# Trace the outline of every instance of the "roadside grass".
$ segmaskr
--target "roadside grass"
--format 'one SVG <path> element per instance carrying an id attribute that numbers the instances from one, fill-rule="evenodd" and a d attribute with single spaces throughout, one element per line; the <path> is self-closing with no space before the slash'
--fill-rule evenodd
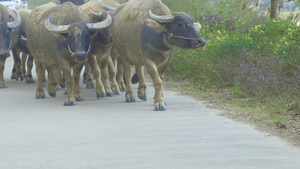
<path id="1" fill-rule="evenodd" d="M 247 99 L 235 98 L 230 88 L 221 88 L 213 87 L 207 88 L 195 83 L 190 82 L 186 79 L 178 78 L 178 76 L 167 74 L 164 85 L 166 89 L 176 91 L 183 95 L 186 95 L 198 100 L 204 100 L 209 108 L 219 109 L 221 113 L 219 115 L 227 117 L 236 121 L 252 125 L 259 130 L 270 134 L 275 135 L 287 141 L 291 144 L 295 146 L 300 146 L 300 117 L 299 112 L 296 107 L 299 102 L 299 98 L 290 98 L 282 99 L 285 101 L 281 101 L 275 100 L 278 98 L 270 98 L 271 101 L 264 103 L 260 102 L 260 100 L 256 98 Z"/>
<path id="2" fill-rule="evenodd" d="M 224 115 L 239 120 L 255 124 L 257 126 L 265 126 L 265 130 L 274 134 L 274 130 L 286 139 L 293 140 L 294 143 L 300 143 L 300 29 L 292 19 L 292 15 L 287 16 L 286 19 L 269 20 L 267 14 L 262 14 L 265 12 L 254 10 L 255 6 L 249 7 L 243 7 L 246 1 L 228 0 L 223 0 L 214 10 L 213 17 L 195 17 L 202 25 L 201 35 L 206 39 L 207 45 L 204 51 L 183 50 L 177 49 L 173 57 L 171 64 L 167 67 L 166 85 L 180 90 L 185 94 L 212 101 L 217 108 L 224 108 Z M 207 1 L 188 1 L 189 9 L 193 9 L 197 2 L 201 3 Z M 197 10 L 189 14 L 197 14 Z M 231 7 L 236 7 L 233 11 Z"/>

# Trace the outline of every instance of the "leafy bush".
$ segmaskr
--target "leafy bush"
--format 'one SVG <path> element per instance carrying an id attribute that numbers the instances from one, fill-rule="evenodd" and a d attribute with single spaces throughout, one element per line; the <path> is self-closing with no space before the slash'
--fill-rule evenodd
<path id="1" fill-rule="evenodd" d="M 256 97 L 262 100 L 274 96 L 288 95 L 292 97 L 296 97 L 300 96 L 300 28 L 290 18 L 286 19 L 267 20 L 265 16 L 250 12 L 250 13 L 243 16 L 228 18 L 223 18 L 211 24 L 212 20 L 201 19 L 202 29 L 200 33 L 206 40 L 207 45 L 205 50 L 200 52 L 194 51 L 176 50 L 171 65 L 167 68 L 168 72 L 183 79 L 187 79 L 191 81 L 207 87 L 216 87 L 221 88 L 228 87 L 235 91 L 238 91 L 240 97 Z M 236 18 L 234 24 L 234 29 L 228 26 L 228 20 L 232 20 L 232 18 Z M 222 13 L 231 13 L 224 11 L 224 7 Z"/>
<path id="2" fill-rule="evenodd" d="M 297 69 L 290 72 L 286 67 L 283 61 L 269 57 L 262 57 L 261 54 L 253 51 L 244 51 L 241 55 L 242 59 L 240 66 L 236 67 L 235 74 L 235 82 L 243 91 L 247 93 L 248 97 L 255 97 L 259 98 L 264 99 L 274 96 L 278 97 L 287 94 L 299 93 L 299 72 L 297 72 Z M 300 70 L 298 67 L 298 71 Z"/>

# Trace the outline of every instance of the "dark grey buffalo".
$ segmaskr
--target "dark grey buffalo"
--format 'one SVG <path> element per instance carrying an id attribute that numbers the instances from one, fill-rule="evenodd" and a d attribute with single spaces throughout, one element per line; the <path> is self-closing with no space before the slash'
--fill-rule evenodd
<path id="1" fill-rule="evenodd" d="M 81 5 L 85 3 L 85 1 L 83 0 L 60 0 L 60 4 L 64 3 L 65 2 L 71 2 L 76 5 Z"/>
<path id="2" fill-rule="evenodd" d="M 167 6 L 166 6 L 159 0 L 136 0 L 123 4 L 117 8 L 114 19 L 113 34 L 113 47 L 112 51 L 116 51 L 118 54 L 123 66 L 127 89 L 125 98 L 127 102 L 134 102 L 135 98 L 130 84 L 131 72 L 130 65 L 136 65 L 137 75 L 139 79 L 138 97 L 145 101 L 146 95 L 146 86 L 142 71 L 144 65 L 151 76 L 155 89 L 154 102 L 156 111 L 160 110 L 162 111 L 166 110 L 165 99 L 164 101 L 162 86 L 162 82 L 166 68 L 170 61 L 176 47 L 179 47 L 185 49 L 204 49 L 205 45 L 205 40 L 199 36 L 194 27 L 194 23 L 190 16 L 184 13 L 180 12 L 171 13 Z"/>
<path id="3" fill-rule="evenodd" d="M 7 87 L 5 82 L 4 79 L 3 75 L 5 64 L 6 58 L 9 57 L 9 52 L 16 44 L 18 40 L 19 34 L 19 26 L 21 22 L 21 19 L 18 13 L 0 4 L 0 88 L 4 88 Z"/>
<path id="4" fill-rule="evenodd" d="M 103 17 L 99 14 L 87 14 L 79 7 L 70 2 L 66 2 L 61 5 L 50 3 L 37 7 L 32 11 L 31 16 L 27 23 L 26 27 L 28 39 L 28 46 L 30 51 L 34 58 L 37 67 L 38 83 L 36 94 L 36 98 L 46 98 L 42 86 L 42 82 L 43 66 L 45 66 L 48 72 L 48 77 L 49 81 L 48 86 L 48 94 L 52 96 L 56 96 L 57 77 L 62 70 L 65 81 L 67 92 L 67 97 L 63 105 L 74 105 L 74 101 L 82 101 L 83 98 L 80 92 L 79 80 L 80 72 L 84 63 L 89 59 L 89 53 L 93 48 L 91 42 L 96 33 L 110 26 L 112 19 L 108 13 L 102 13 L 106 16 L 105 20 L 94 23 L 92 17 Z M 72 76 L 71 69 L 73 69 L 73 74 Z"/>

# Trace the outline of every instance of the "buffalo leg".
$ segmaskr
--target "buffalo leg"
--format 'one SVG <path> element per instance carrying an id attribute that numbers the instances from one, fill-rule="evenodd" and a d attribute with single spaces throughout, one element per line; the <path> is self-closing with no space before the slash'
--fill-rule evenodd
<path id="1" fill-rule="evenodd" d="M 23 54 L 22 57 L 22 62 L 25 62 L 23 63 L 22 63 L 24 67 L 21 69 L 25 70 L 25 72 L 23 71 L 25 77 L 26 83 L 34 83 L 34 80 L 32 76 L 33 60 L 33 56 L 29 55 L 28 60 L 27 57 L 27 55 Z M 27 59 L 27 72 L 26 71 L 25 67 L 26 59 Z M 24 59 L 25 57 L 25 61 Z"/>
<path id="2" fill-rule="evenodd" d="M 42 63 L 38 61 L 35 61 L 36 67 L 36 71 L 38 79 L 36 94 L 36 99 L 41 99 L 45 98 L 45 94 L 43 88 L 43 79 L 44 69 Z"/>
<path id="3" fill-rule="evenodd" d="M 89 89 L 94 88 L 94 85 L 93 80 L 91 67 L 89 63 L 87 61 L 85 64 L 85 70 L 84 75 L 85 73 L 85 78 L 86 88 Z"/>
<path id="4" fill-rule="evenodd" d="M 146 101 L 147 99 L 146 84 L 144 74 L 144 66 L 135 66 L 137 76 L 138 76 L 139 81 L 138 92 L 137 92 L 139 100 L 140 99 Z"/>
<path id="5" fill-rule="evenodd" d="M 98 65 L 97 60 L 95 55 L 92 56 L 88 59 L 90 60 L 88 60 L 91 67 L 93 71 L 94 77 L 96 80 L 96 97 L 99 98 L 104 98 L 106 96 L 105 93 L 104 87 L 102 82 L 101 79 L 100 69 Z"/>
<path id="6" fill-rule="evenodd" d="M 11 79 L 16 79 L 18 82 L 19 78 L 22 82 L 23 78 L 23 74 L 21 68 L 21 61 L 19 53 L 21 53 L 17 50 L 15 49 L 13 50 L 12 50 L 14 61 L 14 67 L 12 72 Z"/>
<path id="7" fill-rule="evenodd" d="M 106 93 L 106 96 L 110 97 L 113 96 L 114 96 L 114 95 L 111 89 L 109 82 L 108 64 L 108 62 L 107 58 L 102 59 L 99 63 L 98 61 L 98 64 L 101 70 L 101 79 L 103 83 Z"/>
<path id="8" fill-rule="evenodd" d="M 124 74 L 123 65 L 121 60 L 119 59 L 118 58 L 117 69 L 117 73 L 116 78 L 119 88 L 121 92 L 125 92 L 126 90 L 126 89 L 123 76 Z"/>
<path id="9" fill-rule="evenodd" d="M 64 106 L 73 106 L 75 101 L 74 92 L 73 94 L 73 89 L 74 81 L 71 72 L 71 68 L 69 63 L 68 60 L 63 59 L 58 63 L 60 63 L 60 67 L 63 73 L 63 75 L 65 78 L 65 82 L 67 93 L 67 97 L 64 103 Z"/>
<path id="10" fill-rule="evenodd" d="M 73 69 L 73 73 L 74 85 L 74 90 L 73 88 L 74 92 L 75 100 L 78 101 L 82 101 L 84 100 L 81 93 L 80 92 L 80 74 L 84 64 L 82 63 L 78 63 L 78 65 L 77 63 Z"/>
<path id="11" fill-rule="evenodd" d="M 5 64 L 6 58 L 0 58 L 0 88 L 7 88 L 7 87 L 5 83 L 3 75 L 4 73 Z"/>
<path id="12" fill-rule="evenodd" d="M 114 94 L 119 95 L 120 95 L 120 90 L 118 84 L 116 80 L 116 70 L 113 62 L 111 57 L 109 57 L 108 60 L 108 66 L 109 76 L 111 80 L 111 90 L 112 90 Z"/>
<path id="13" fill-rule="evenodd" d="M 48 90 L 48 94 L 53 97 L 56 97 L 56 88 L 58 84 L 57 81 L 57 79 L 54 74 L 55 68 L 55 66 L 49 66 L 47 69 L 48 73 L 48 77 L 49 83 L 47 88 Z"/>
<path id="14" fill-rule="evenodd" d="M 127 81 L 126 86 L 126 92 L 125 96 L 126 98 L 126 102 L 135 102 L 135 97 L 133 93 L 130 81 L 131 77 L 131 71 L 130 64 L 128 63 L 124 63 L 123 61 L 122 65 L 123 63 L 123 67 L 125 79 L 126 83 Z"/>
<path id="15" fill-rule="evenodd" d="M 21 59 L 22 58 L 21 60 L 22 64 L 22 71 L 24 78 L 26 74 L 26 66 L 27 54 L 23 52 L 22 55 Z"/>
<path id="16" fill-rule="evenodd" d="M 165 111 L 166 109 L 166 108 L 162 91 L 162 81 L 159 74 L 157 70 L 156 64 L 151 60 L 147 58 L 144 59 L 146 67 L 150 75 L 153 82 L 153 83 L 155 90 L 154 100 L 155 108 L 154 110 L 157 111 Z"/>

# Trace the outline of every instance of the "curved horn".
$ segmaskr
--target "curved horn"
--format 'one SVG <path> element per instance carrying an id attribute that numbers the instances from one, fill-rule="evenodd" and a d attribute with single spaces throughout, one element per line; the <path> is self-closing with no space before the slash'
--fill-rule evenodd
<path id="1" fill-rule="evenodd" d="M 89 11 L 95 16 L 100 18 L 102 15 L 102 13 L 97 13 L 91 10 Z"/>
<path id="2" fill-rule="evenodd" d="M 105 9 L 103 10 L 115 11 L 117 8 L 110 6 L 106 4 L 101 0 L 98 0 L 99 5 L 103 8 Z"/>
<path id="3" fill-rule="evenodd" d="M 157 15 L 153 14 L 151 10 L 149 10 L 149 14 L 150 18 L 158 22 L 163 23 L 169 23 L 174 21 L 175 20 L 175 16 L 173 15 Z"/>
<path id="4" fill-rule="evenodd" d="M 97 31 L 97 30 L 106 28 L 111 25 L 112 21 L 112 19 L 108 12 L 106 12 L 107 18 L 103 21 L 95 23 L 88 23 L 86 24 L 89 30 L 93 30 Z"/>
<path id="5" fill-rule="evenodd" d="M 14 10 L 12 11 L 15 12 L 17 16 L 17 19 L 15 21 L 9 22 L 7 24 L 8 27 L 12 29 L 18 27 L 19 26 L 21 22 L 21 18 L 19 14 Z"/>
<path id="6" fill-rule="evenodd" d="M 71 25 L 55 25 L 51 23 L 50 24 L 50 20 L 49 22 L 50 14 L 46 19 L 44 24 L 47 30 L 49 30 L 51 32 L 62 33 L 66 33 L 68 30 L 70 26 Z"/>

